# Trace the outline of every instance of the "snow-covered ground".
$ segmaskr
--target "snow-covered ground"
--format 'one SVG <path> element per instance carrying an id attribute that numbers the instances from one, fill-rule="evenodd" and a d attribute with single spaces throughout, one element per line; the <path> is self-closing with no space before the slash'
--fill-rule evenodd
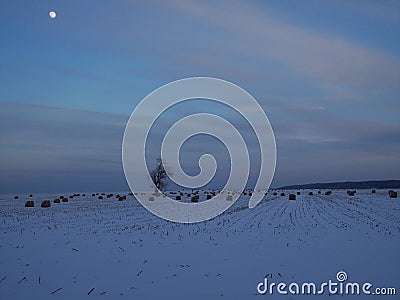
<path id="1" fill-rule="evenodd" d="M 90 194 L 75 197 L 67 203 L 54 204 L 52 200 L 60 196 L 55 194 L 22 195 L 16 201 L 13 195 L 0 195 L 0 299 L 82 299 L 91 297 L 102 299 L 257 299 L 273 297 L 288 299 L 328 298 L 328 293 L 321 295 L 258 295 L 257 286 L 266 276 L 270 282 L 314 282 L 319 283 L 336 279 L 337 272 L 345 271 L 352 282 L 371 282 L 376 287 L 397 287 L 397 296 L 356 296 L 357 299 L 398 299 L 400 292 L 400 199 L 390 199 L 386 190 L 379 190 L 373 195 L 370 190 L 358 190 L 354 197 L 348 196 L 345 191 L 333 191 L 331 195 L 308 195 L 308 191 L 302 191 L 295 201 L 289 201 L 287 197 L 275 196 L 270 192 L 258 206 L 252 209 L 247 208 L 249 196 L 242 196 L 227 212 L 212 220 L 196 224 L 176 224 L 157 218 L 142 207 L 134 197 L 128 195 L 126 201 L 118 201 L 115 197 L 99 200 Z M 51 208 L 40 208 L 40 202 L 45 199 L 51 200 Z M 35 208 L 23 207 L 26 200 L 34 200 Z M 331 295 L 329 299 L 350 298 L 355 296 Z"/>

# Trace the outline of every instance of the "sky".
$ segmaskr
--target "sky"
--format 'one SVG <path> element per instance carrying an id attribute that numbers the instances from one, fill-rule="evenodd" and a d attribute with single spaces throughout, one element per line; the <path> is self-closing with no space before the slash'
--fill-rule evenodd
<path id="1" fill-rule="evenodd" d="M 63 1 L 34 1 L 4 0 L 0 12 L 0 191 L 6 193 L 68 191 L 116 191 L 128 189 L 121 163 L 122 140 L 126 123 L 137 104 L 152 91 L 174 80 L 197 76 L 208 76 L 227 80 L 245 89 L 259 102 L 269 119 L 275 134 L 277 153 L 277 164 L 272 186 L 315 182 L 399 179 L 400 149 L 400 3 L 396 1 L 124 1 Z M 226 178 L 226 150 L 214 139 L 200 136 L 187 141 L 182 150 L 182 166 L 190 175 L 198 172 L 198 156 L 210 152 L 223 161 L 213 184 L 221 185 Z M 236 116 L 232 120 L 248 141 L 249 151 L 253 159 L 249 184 L 256 180 L 259 165 L 257 144 L 245 124 Z M 210 104 L 194 103 L 170 111 L 166 118 L 170 121 L 190 112 L 213 110 L 227 116 L 230 112 Z M 156 128 L 149 160 L 155 160 L 163 125 Z M 52 9 L 58 14 L 54 20 L 48 16 Z"/>

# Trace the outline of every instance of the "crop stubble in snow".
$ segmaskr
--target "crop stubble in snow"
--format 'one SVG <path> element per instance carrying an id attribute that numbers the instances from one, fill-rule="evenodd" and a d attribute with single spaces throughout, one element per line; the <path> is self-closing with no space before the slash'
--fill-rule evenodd
<path id="1" fill-rule="evenodd" d="M 307 191 L 302 191 L 295 201 L 289 201 L 288 197 L 274 196 L 270 192 L 255 209 L 247 209 L 249 196 L 243 196 L 225 213 L 212 220 L 196 224 L 178 224 L 165 221 L 154 216 L 147 211 L 130 195 L 125 202 L 112 198 L 98 199 L 89 195 L 74 197 L 68 203 L 52 204 L 50 208 L 40 208 L 41 200 L 57 198 L 55 194 L 27 196 L 2 195 L 0 201 L 1 228 L 0 251 L 0 299 L 27 299 L 33 296 L 42 299 L 67 299 L 84 297 L 142 299 L 211 299 L 225 297 L 229 299 L 247 299 L 256 297 L 256 286 L 267 274 L 274 279 L 287 282 L 312 280 L 317 282 L 332 279 L 339 270 L 345 270 L 352 281 L 369 281 L 377 285 L 394 286 L 399 282 L 399 273 L 396 269 L 400 258 L 400 200 L 388 198 L 387 190 L 379 190 L 373 195 L 370 190 L 359 190 L 354 197 L 347 196 L 346 191 L 333 191 L 332 195 L 316 194 L 310 196 Z M 25 208 L 24 203 L 28 198 L 35 201 L 35 208 Z"/>

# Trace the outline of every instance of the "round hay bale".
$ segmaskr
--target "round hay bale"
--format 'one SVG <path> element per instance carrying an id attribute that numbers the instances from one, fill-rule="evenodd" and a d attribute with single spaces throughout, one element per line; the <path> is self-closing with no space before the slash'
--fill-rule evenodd
<path id="1" fill-rule="evenodd" d="M 25 203 L 25 207 L 34 207 L 34 202 L 32 201 L 26 201 Z"/>
<path id="2" fill-rule="evenodd" d="M 289 200 L 296 200 L 296 195 L 294 194 L 289 194 Z"/>
<path id="3" fill-rule="evenodd" d="M 154 201 L 155 199 L 153 196 L 149 197 L 148 201 L 149 200 L 150 201 Z"/>
<path id="4" fill-rule="evenodd" d="M 198 202 L 199 201 L 198 196 L 195 196 L 191 197 L 191 202 Z"/>
<path id="5" fill-rule="evenodd" d="M 122 201 L 126 200 L 126 196 L 119 196 L 118 199 L 118 201 Z"/>
<path id="6" fill-rule="evenodd" d="M 41 207 L 43 208 L 47 208 L 51 206 L 51 204 L 49 200 L 44 200 L 43 202 L 42 200 Z"/>
<path id="7" fill-rule="evenodd" d="M 353 191 L 347 191 L 347 194 L 350 196 L 354 196 L 355 194 L 355 192 Z"/>
<path id="8" fill-rule="evenodd" d="M 321 194 L 321 191 L 318 191 L 318 194 Z"/>
<path id="9" fill-rule="evenodd" d="M 103 199 L 103 196 L 99 195 L 101 196 L 98 196 L 98 199 L 101 200 Z"/>
<path id="10" fill-rule="evenodd" d="M 313 194 L 313 192 L 311 191 L 308 193 L 311 197 Z"/>
<path id="11" fill-rule="evenodd" d="M 393 190 L 389 190 L 388 192 L 388 196 L 389 195 L 393 192 L 395 191 Z"/>
<path id="12" fill-rule="evenodd" d="M 373 194 L 377 192 L 376 191 L 375 189 L 371 189 L 373 190 L 371 191 Z"/>
<path id="13" fill-rule="evenodd" d="M 30 194 L 29 197 L 32 198 L 33 196 L 34 195 Z"/>
<path id="14" fill-rule="evenodd" d="M 65 197 L 60 200 L 64 203 L 65 203 L 69 201 L 67 197 L 66 199 Z"/>
<path id="15" fill-rule="evenodd" d="M 95 197 L 95 193 L 92 193 L 92 197 Z"/>
<path id="16" fill-rule="evenodd" d="M 177 201 L 182 200 L 182 196 L 181 195 L 177 195 L 175 198 L 175 200 L 179 200 Z"/>
<path id="17" fill-rule="evenodd" d="M 19 196 L 15 196 L 14 199 L 19 199 Z"/>
<path id="18" fill-rule="evenodd" d="M 62 195 L 58 198 L 63 199 L 65 197 Z"/>
<path id="19" fill-rule="evenodd" d="M 60 203 L 60 199 L 57 198 L 52 201 L 55 203 Z"/>
<path id="20" fill-rule="evenodd" d="M 298 190 L 297 195 L 300 195 L 300 192 Z"/>
<path id="21" fill-rule="evenodd" d="M 283 193 L 279 194 L 283 197 L 285 196 L 285 193 L 281 192 Z"/>
<path id="22" fill-rule="evenodd" d="M 398 198 L 398 193 L 396 191 L 392 191 L 389 195 L 390 198 Z"/>
<path id="23" fill-rule="evenodd" d="M 331 191 L 327 191 L 326 190 L 325 195 L 330 195 L 331 193 Z"/>
<path id="24" fill-rule="evenodd" d="M 213 197 L 211 195 L 207 195 L 206 199 L 209 200 Z"/>
<path id="25" fill-rule="evenodd" d="M 252 192 L 249 192 L 249 196 L 252 196 Z"/>
<path id="26" fill-rule="evenodd" d="M 75 196 L 71 195 L 70 194 L 69 199 L 73 199 L 73 197 Z"/>
<path id="27" fill-rule="evenodd" d="M 276 196 L 278 195 L 277 192 L 274 192 L 273 195 Z"/>

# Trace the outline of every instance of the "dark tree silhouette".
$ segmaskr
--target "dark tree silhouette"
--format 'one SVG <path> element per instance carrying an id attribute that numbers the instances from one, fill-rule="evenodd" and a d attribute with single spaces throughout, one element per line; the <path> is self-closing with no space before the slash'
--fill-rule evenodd
<path id="1" fill-rule="evenodd" d="M 154 184 L 157 188 L 159 190 L 165 189 L 168 183 L 167 181 L 168 175 L 166 170 L 161 159 L 162 158 L 157 158 L 156 162 L 156 166 L 155 169 L 150 172 L 150 176 Z"/>

